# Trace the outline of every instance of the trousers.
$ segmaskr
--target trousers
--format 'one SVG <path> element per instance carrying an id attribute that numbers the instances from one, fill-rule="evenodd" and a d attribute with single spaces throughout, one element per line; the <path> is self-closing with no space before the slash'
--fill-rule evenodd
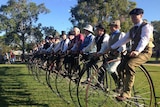
<path id="1" fill-rule="evenodd" d="M 123 81 L 124 82 L 123 85 L 123 89 L 124 87 L 123 91 L 122 96 L 129 98 L 131 97 L 131 91 L 134 84 L 136 71 L 135 72 L 136 68 L 137 67 L 145 63 L 151 58 L 152 52 L 152 48 L 147 51 L 149 52 L 140 53 L 138 56 L 134 57 L 126 57 L 123 62 L 122 60 L 121 62 L 117 68 L 118 73 L 119 77 L 121 77 Z M 123 76 L 123 79 L 122 77 L 122 73 L 123 75 L 125 74 L 125 76 Z"/>

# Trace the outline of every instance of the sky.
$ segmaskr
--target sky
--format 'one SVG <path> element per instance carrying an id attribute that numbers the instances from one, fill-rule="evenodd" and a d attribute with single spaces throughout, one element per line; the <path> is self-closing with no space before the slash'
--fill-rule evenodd
<path id="1" fill-rule="evenodd" d="M 37 23 L 42 23 L 43 26 L 53 26 L 55 30 L 57 30 L 60 34 L 62 30 L 68 32 L 72 26 L 71 21 L 70 23 L 69 19 L 71 16 L 70 12 L 71 7 L 75 7 L 77 3 L 77 0 L 30 0 L 28 1 L 34 2 L 38 4 L 44 3 L 46 8 L 48 8 L 50 11 L 51 12 L 47 14 L 43 14 L 39 15 L 39 19 Z M 148 20 L 149 22 L 154 21 L 160 21 L 160 11 L 159 13 L 160 8 L 159 3 L 160 5 L 160 0 L 130 0 L 137 3 L 137 6 L 135 7 L 143 8 L 144 10 L 144 14 L 143 18 Z M 9 0 L 0 0 L 0 5 L 3 4 L 7 4 L 5 3 Z"/>

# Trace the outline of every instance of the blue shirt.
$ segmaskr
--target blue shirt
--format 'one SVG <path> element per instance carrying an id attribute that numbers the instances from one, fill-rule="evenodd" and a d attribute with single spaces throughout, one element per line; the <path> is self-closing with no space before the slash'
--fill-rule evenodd
<path id="1" fill-rule="evenodd" d="M 95 37 L 95 36 L 90 33 L 90 34 L 85 37 L 84 41 L 81 45 L 80 50 L 81 50 L 86 47 L 92 42 Z"/>
<path id="2" fill-rule="evenodd" d="M 117 30 L 111 33 L 111 37 L 114 38 L 114 36 L 118 33 L 120 33 L 120 30 Z"/>

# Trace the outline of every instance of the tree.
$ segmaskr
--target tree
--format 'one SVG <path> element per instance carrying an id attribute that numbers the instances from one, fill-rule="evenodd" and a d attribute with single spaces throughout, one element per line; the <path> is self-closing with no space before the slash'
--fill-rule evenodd
<path id="1" fill-rule="evenodd" d="M 160 21 L 152 21 L 151 23 L 154 27 L 154 38 L 155 50 L 159 50 L 158 49 L 160 50 Z"/>
<path id="2" fill-rule="evenodd" d="M 4 40 L 5 39 L 4 36 L 0 36 L 0 49 L 2 49 L 2 54 L 3 54 L 10 51 L 11 49 L 9 46 L 5 45 Z"/>
<path id="3" fill-rule="evenodd" d="M 123 24 L 122 23 L 122 27 L 123 31 L 128 31 L 128 30 L 132 24 L 131 22 L 128 14 L 130 10 L 132 10 L 136 5 L 136 3 L 128 0 L 78 0 L 78 4 L 74 7 L 72 7 L 70 13 L 71 11 L 72 17 L 71 16 L 70 20 L 74 26 L 77 26 L 81 28 L 87 24 L 90 24 L 94 26 L 101 22 L 102 23 L 106 26 L 106 30 L 109 31 L 109 29 L 108 25 L 111 20 L 120 19 Z"/>
<path id="4" fill-rule="evenodd" d="M 55 28 L 51 26 L 49 27 L 44 27 L 42 28 L 44 32 L 45 37 L 46 36 L 50 36 L 48 35 L 56 36 L 58 32 L 54 29 Z"/>
<path id="5" fill-rule="evenodd" d="M 34 24 L 38 19 L 38 15 L 43 13 L 46 14 L 50 11 L 42 4 L 36 5 L 36 4 L 32 2 L 28 2 L 27 0 L 9 0 L 6 5 L 2 5 L 0 8 L 0 29 L 1 31 L 5 31 L 6 35 L 6 43 L 11 44 L 9 43 L 14 43 L 18 45 L 22 48 L 24 55 L 25 43 L 25 42 L 27 38 L 31 33 L 31 30 L 33 26 L 33 22 Z M 21 42 L 18 42 L 19 41 Z"/>

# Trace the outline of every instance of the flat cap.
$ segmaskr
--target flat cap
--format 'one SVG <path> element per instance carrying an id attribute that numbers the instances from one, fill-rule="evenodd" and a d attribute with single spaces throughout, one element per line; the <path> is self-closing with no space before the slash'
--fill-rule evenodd
<path id="1" fill-rule="evenodd" d="M 140 8 L 134 8 L 134 9 L 130 11 L 129 15 L 137 15 L 145 13 L 144 12 L 144 10 Z"/>
<path id="2" fill-rule="evenodd" d="M 110 22 L 109 26 L 120 26 L 120 20 L 114 20 Z"/>

